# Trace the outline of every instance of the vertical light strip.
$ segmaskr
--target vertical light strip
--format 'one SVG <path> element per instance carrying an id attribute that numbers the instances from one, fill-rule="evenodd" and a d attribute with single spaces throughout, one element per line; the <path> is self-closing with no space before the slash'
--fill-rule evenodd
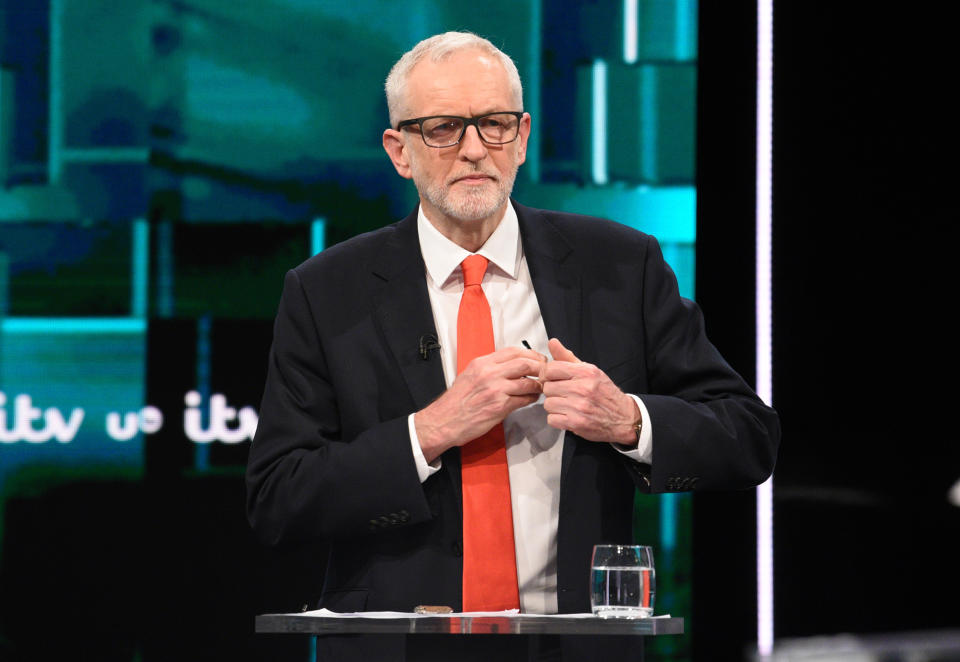
<path id="1" fill-rule="evenodd" d="M 4 252 L 0 250 L 0 330 L 2 327 L 3 317 L 7 314 L 9 309 L 9 267 L 10 261 L 8 255 Z"/>
<path id="2" fill-rule="evenodd" d="M 174 235 L 173 222 L 165 220 L 156 224 L 156 233 L 155 237 L 156 245 L 156 315 L 161 318 L 170 318 L 174 316 L 175 310 L 174 279 L 174 251 L 173 247 Z"/>
<path id="3" fill-rule="evenodd" d="M 147 317 L 148 312 L 149 280 L 149 225 L 145 219 L 135 219 L 132 224 L 131 291 L 131 316 L 141 318 Z"/>
<path id="4" fill-rule="evenodd" d="M 639 56 L 638 41 L 639 13 L 638 0 L 624 0 L 623 5 L 623 59 L 626 64 L 635 64 L 638 60 Z"/>
<path id="5" fill-rule="evenodd" d="M 62 82 L 63 59 L 62 46 L 62 0 L 50 0 L 49 11 L 49 25 L 48 100 L 48 153 L 47 166 L 48 184 L 54 185 L 59 183 L 62 170 L 63 123 Z"/>
<path id="6" fill-rule="evenodd" d="M 315 255 L 324 250 L 326 237 L 326 219 L 322 217 L 318 217 L 313 220 L 311 224 L 311 256 Z"/>
<path id="7" fill-rule="evenodd" d="M 591 109 L 591 166 L 593 183 L 603 185 L 608 183 L 607 144 L 607 66 L 605 61 L 601 59 L 593 61 L 591 87 L 592 92 Z"/>
<path id="8" fill-rule="evenodd" d="M 697 9 L 695 5 L 695 0 L 677 0 L 675 8 L 675 50 L 674 54 L 676 59 L 682 61 L 695 59 L 694 46 L 691 28 L 691 18 L 697 14 Z"/>
<path id="9" fill-rule="evenodd" d="M 772 190 L 773 54 L 773 0 L 758 0 L 757 63 L 756 200 L 756 385 L 758 394 L 765 403 L 772 404 Z M 773 652 L 774 632 L 773 543 L 773 500 L 772 477 L 757 488 L 757 631 L 758 653 L 762 656 L 768 656 Z"/>
<path id="10" fill-rule="evenodd" d="M 668 554 L 672 554 L 676 547 L 677 533 L 677 501 L 679 497 L 676 493 L 664 493 L 659 496 L 660 545 L 662 550 Z"/>
<path id="11" fill-rule="evenodd" d="M 209 405 L 212 392 L 211 338 L 212 334 L 212 316 L 207 313 L 200 316 L 196 321 L 196 391 L 200 394 L 203 405 L 201 409 L 202 426 L 206 429 L 210 429 L 210 420 Z M 210 443 L 194 443 L 194 468 L 198 473 L 206 472 L 210 467 Z"/>
<path id="12" fill-rule="evenodd" d="M 540 97 L 541 89 L 542 54 L 542 11 L 540 2 L 530 2 L 530 25 L 528 33 L 528 53 L 529 61 L 526 70 L 526 98 L 524 102 L 524 109 L 530 113 L 535 122 L 541 120 L 541 101 Z M 541 130 L 535 128 L 529 136 L 524 169 L 530 181 L 539 182 L 541 178 Z"/>
<path id="13" fill-rule="evenodd" d="M 659 149 L 659 118 L 658 113 L 659 93 L 659 66 L 647 64 L 640 67 L 640 102 L 641 166 L 641 176 L 645 182 L 659 182 L 660 174 L 658 155 Z"/>

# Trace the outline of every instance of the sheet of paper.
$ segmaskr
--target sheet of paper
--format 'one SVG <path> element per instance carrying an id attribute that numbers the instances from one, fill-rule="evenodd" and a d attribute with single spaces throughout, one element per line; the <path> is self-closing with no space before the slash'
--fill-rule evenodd
<path id="1" fill-rule="evenodd" d="M 564 614 L 516 614 L 515 617 L 520 618 L 526 617 L 547 618 L 597 618 L 591 613 L 568 613 Z M 663 618 L 670 618 L 669 614 L 664 615 L 660 615 L 649 617 L 648 618 L 660 619 Z"/>
<path id="2" fill-rule="evenodd" d="M 346 613 L 334 612 L 324 608 L 317 610 L 304 612 L 292 615 L 337 618 L 360 618 L 383 619 L 408 618 L 435 617 L 462 617 L 467 616 L 471 617 L 492 616 L 497 617 L 518 616 L 518 609 L 494 612 L 473 612 L 438 614 L 419 614 L 411 612 L 379 611 L 357 612 L 350 612 Z"/>
<path id="3" fill-rule="evenodd" d="M 338 618 L 358 618 L 381 619 L 438 617 L 460 618 L 465 617 L 505 617 L 522 618 L 526 617 L 547 618 L 594 618 L 593 614 L 589 613 L 567 614 L 521 614 L 517 609 L 493 612 L 457 612 L 445 614 L 418 614 L 411 612 L 381 611 L 361 612 L 350 612 L 346 613 L 334 612 L 324 608 L 317 610 L 291 614 L 295 616 Z M 670 618 L 669 614 L 650 617 L 653 618 Z"/>

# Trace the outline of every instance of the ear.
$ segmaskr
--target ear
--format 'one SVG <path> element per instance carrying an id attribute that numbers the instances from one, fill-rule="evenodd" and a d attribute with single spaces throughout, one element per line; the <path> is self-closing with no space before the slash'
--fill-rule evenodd
<path id="1" fill-rule="evenodd" d="M 531 131 L 531 122 L 532 122 L 530 114 L 525 112 L 521 119 L 519 130 L 519 134 L 517 142 L 518 156 L 518 165 L 523 164 L 526 159 L 526 152 L 528 143 L 528 139 Z"/>
<path id="2" fill-rule="evenodd" d="M 405 136 L 399 131 L 392 129 L 386 129 L 383 134 L 382 143 L 387 154 L 399 175 L 404 178 L 411 179 L 412 176 L 409 161 L 407 157 L 406 150 Z"/>

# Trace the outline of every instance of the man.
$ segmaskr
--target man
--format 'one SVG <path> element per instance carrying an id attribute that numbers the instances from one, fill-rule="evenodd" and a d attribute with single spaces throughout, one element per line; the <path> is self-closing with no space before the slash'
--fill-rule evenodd
<path id="1" fill-rule="evenodd" d="M 707 341 L 697 306 L 679 297 L 676 283 L 653 238 L 607 220 L 525 208 L 509 199 L 517 169 L 524 161 L 532 117 L 523 111 L 520 79 L 511 60 L 487 41 L 467 33 L 444 33 L 421 42 L 394 66 L 386 85 L 391 127 L 383 133 L 383 145 L 399 175 L 413 180 L 420 197 L 419 209 L 401 222 L 332 247 L 288 273 L 277 318 L 261 415 L 248 466 L 248 513 L 255 530 L 268 542 L 326 539 L 332 545 L 320 606 L 342 612 L 373 610 L 411 611 L 416 605 L 444 605 L 464 610 L 517 608 L 528 613 L 589 612 L 588 579 L 591 545 L 602 542 L 630 542 L 633 493 L 751 487 L 771 473 L 780 434 L 776 413 L 763 405 Z M 320 638 L 331 659 L 404 659 L 398 641 Z"/>

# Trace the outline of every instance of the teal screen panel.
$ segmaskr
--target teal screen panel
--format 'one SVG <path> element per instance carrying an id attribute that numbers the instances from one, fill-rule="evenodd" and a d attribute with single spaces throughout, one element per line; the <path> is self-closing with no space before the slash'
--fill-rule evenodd
<path id="1" fill-rule="evenodd" d="M 396 58 L 423 37 L 450 29 L 468 29 L 486 37 L 514 58 L 524 85 L 524 107 L 534 120 L 526 162 L 518 174 L 513 195 L 521 204 L 609 218 L 656 236 L 686 298 L 695 298 L 697 7 L 696 0 L 507 1 L 452 3 L 437 0 L 238 3 L 219 0 L 100 2 L 72 0 L 0 0 L 0 521 L 0 651 L 37 650 L 56 660 L 84 651 L 90 659 L 189 659 L 204 649 L 207 659 L 309 659 L 307 643 L 292 645 L 294 653 L 262 656 L 248 628 L 254 607 L 222 550 L 254 566 L 262 558 L 243 517 L 243 471 L 266 366 L 272 325 L 285 271 L 329 246 L 405 217 L 417 204 L 416 190 L 393 170 L 380 145 L 388 114 L 381 84 Z M 686 495 L 636 496 L 635 539 L 658 550 L 658 613 L 690 614 L 691 502 Z M 106 570 L 95 553 L 64 564 L 52 540 L 125 529 L 143 545 L 127 564 Z M 85 616 L 130 599 L 123 586 L 149 582 L 186 548 L 189 581 L 168 574 L 152 585 L 157 612 L 142 625 L 120 620 L 107 626 Z M 42 592 L 10 577 L 46 577 L 78 616 L 78 630 L 59 643 L 16 614 L 39 611 Z M 163 605 L 207 604 L 234 604 L 217 637 L 190 620 L 194 638 L 162 644 Z M 690 660 L 690 636 L 651 641 L 647 653 L 663 660 Z M 110 577 L 101 591 L 89 591 L 79 577 L 98 574 Z M 164 523 L 163 540 L 152 539 L 153 521 Z M 35 557 L 37 566 L 10 565 Z"/>

